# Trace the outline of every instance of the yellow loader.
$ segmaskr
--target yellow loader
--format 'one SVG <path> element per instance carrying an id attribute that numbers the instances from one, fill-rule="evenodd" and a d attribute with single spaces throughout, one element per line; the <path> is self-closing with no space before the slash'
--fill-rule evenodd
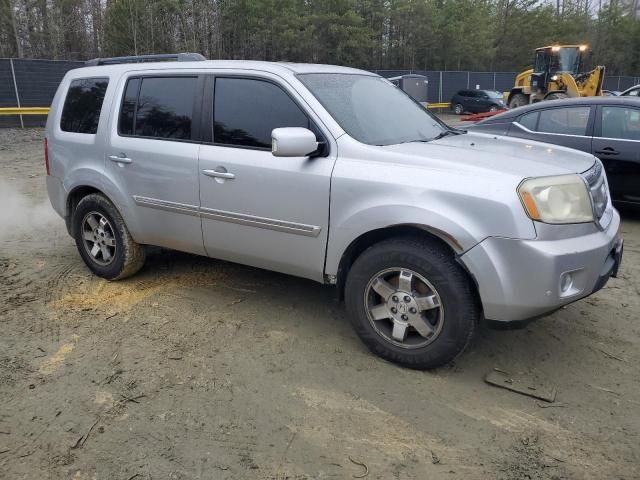
<path id="1" fill-rule="evenodd" d="M 534 67 L 519 74 L 516 78 L 515 85 L 509 93 L 507 103 L 510 109 L 540 101 L 574 97 L 601 96 L 605 72 L 605 66 L 598 66 L 592 70 L 584 73 L 580 72 L 587 47 L 586 45 L 555 45 L 536 49 Z"/>

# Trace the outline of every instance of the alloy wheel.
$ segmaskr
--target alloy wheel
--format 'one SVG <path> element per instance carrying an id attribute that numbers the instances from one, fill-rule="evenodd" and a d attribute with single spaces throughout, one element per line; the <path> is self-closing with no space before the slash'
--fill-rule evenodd
<path id="1" fill-rule="evenodd" d="M 114 230 L 108 219 L 103 215 L 94 211 L 86 214 L 82 222 L 82 235 L 84 247 L 93 261 L 102 266 L 108 265 L 114 260 L 117 246 Z"/>
<path id="2" fill-rule="evenodd" d="M 365 290 L 365 307 L 368 319 L 376 332 L 389 342 L 400 347 L 410 349 L 421 348 L 433 342 L 441 332 L 444 319 L 444 309 L 439 295 L 434 286 L 423 276 L 409 269 L 397 267 L 383 270 L 372 277 Z"/>

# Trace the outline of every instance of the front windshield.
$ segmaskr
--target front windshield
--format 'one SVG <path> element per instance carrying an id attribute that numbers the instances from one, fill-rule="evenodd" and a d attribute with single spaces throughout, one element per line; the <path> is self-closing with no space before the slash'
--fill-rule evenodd
<path id="1" fill-rule="evenodd" d="M 501 92 L 490 90 L 486 92 L 490 98 L 501 99 L 503 98 L 503 93 Z"/>
<path id="2" fill-rule="evenodd" d="M 297 76 L 321 103 L 337 122 L 350 136 L 363 143 L 371 145 L 388 145 L 418 141 L 429 141 L 440 135 L 448 129 L 436 119 L 423 107 L 412 99 L 401 90 L 380 77 L 360 74 L 301 74 Z"/>
<path id="3" fill-rule="evenodd" d="M 561 48 L 557 53 L 554 62 L 555 71 L 562 72 L 568 72 L 574 74 L 578 72 L 579 64 L 579 52 L 578 48 Z"/>

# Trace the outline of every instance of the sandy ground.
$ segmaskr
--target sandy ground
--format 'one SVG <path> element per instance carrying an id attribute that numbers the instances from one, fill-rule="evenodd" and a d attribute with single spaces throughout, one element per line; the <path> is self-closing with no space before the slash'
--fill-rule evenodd
<path id="1" fill-rule="evenodd" d="M 162 250 L 152 252 L 143 271 L 132 279 L 112 284 L 92 276 L 83 264 L 60 219 L 51 212 L 46 197 L 41 149 L 42 130 L 0 130 L 0 479 L 349 479 L 365 475 L 372 479 L 640 479 L 640 214 L 624 213 L 625 256 L 621 276 L 597 294 L 517 331 L 494 331 L 482 328 L 471 348 L 455 365 L 427 373 L 402 369 L 370 355 L 351 330 L 342 305 L 334 301 L 332 289 L 308 281 L 215 260 Z M 483 377 L 496 368 L 557 389 L 557 401 L 552 405 L 484 383 Z"/>

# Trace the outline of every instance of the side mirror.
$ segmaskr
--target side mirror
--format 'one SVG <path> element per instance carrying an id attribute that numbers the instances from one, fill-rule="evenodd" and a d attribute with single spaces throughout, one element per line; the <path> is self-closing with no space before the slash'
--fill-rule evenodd
<path id="1" fill-rule="evenodd" d="M 277 128 L 272 131 L 272 154 L 277 157 L 299 157 L 306 156 L 314 152 L 318 149 L 318 143 L 315 134 L 306 128 L 296 127 L 286 127 L 284 128 Z"/>

